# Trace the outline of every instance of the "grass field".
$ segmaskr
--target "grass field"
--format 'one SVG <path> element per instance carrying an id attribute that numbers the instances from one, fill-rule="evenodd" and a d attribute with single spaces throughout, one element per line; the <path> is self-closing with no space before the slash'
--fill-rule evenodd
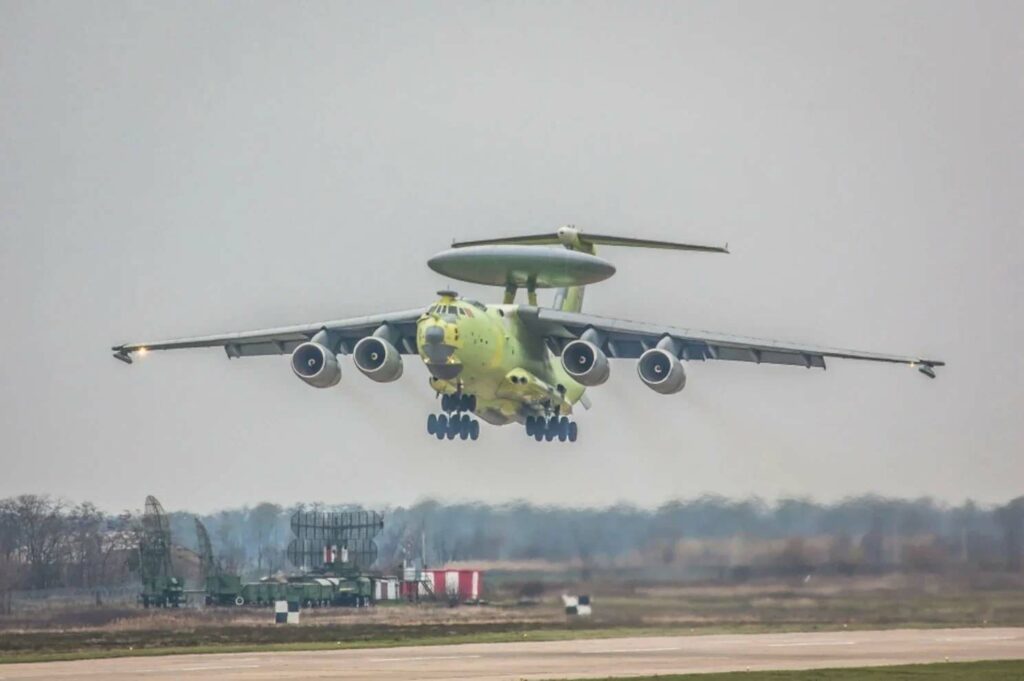
<path id="1" fill-rule="evenodd" d="M 628 681 L 863 681 L 1019 681 L 1024 678 L 1024 661 L 953 663 L 923 665 L 794 671 L 741 672 L 633 677 Z M 586 681 L 623 681 L 620 679 L 590 679 Z"/>

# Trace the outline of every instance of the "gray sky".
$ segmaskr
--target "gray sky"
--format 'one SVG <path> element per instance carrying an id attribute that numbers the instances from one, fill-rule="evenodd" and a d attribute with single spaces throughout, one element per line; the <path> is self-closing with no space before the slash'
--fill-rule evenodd
<path id="1" fill-rule="evenodd" d="M 1024 320 L 1024 235 L 1024 4 L 1008 2 L 688 3 L 57 3 L 0 1 L 0 292 L 4 322 L 0 368 L 1 495 L 45 491 L 114 508 L 137 507 L 152 492 L 170 508 L 210 509 L 267 499 L 407 503 L 420 497 L 595 504 L 622 500 L 644 505 L 705 493 L 812 496 L 825 501 L 860 492 L 999 501 L 1024 492 Z M 690 364 L 687 390 L 668 398 L 642 387 L 631 364 L 615 364 L 610 382 L 590 393 L 596 408 L 580 415 L 581 441 L 575 446 L 536 445 L 518 428 L 486 428 L 477 444 L 437 442 L 424 431 L 433 402 L 423 367 L 413 359 L 399 383 L 378 386 L 350 367 L 338 389 L 315 391 L 293 378 L 285 356 L 228 361 L 221 350 L 155 354 L 129 368 L 109 357 L 112 343 L 286 324 L 427 305 L 444 282 L 424 262 L 452 240 L 553 229 L 563 223 L 639 236 L 730 242 L 733 256 L 604 250 L 620 272 L 587 292 L 588 312 L 826 345 L 934 356 L 950 363 L 933 382 L 909 368 L 834 361 L 827 372 L 729 363 Z M 460 292 L 493 302 L 499 292 L 459 283 Z"/>

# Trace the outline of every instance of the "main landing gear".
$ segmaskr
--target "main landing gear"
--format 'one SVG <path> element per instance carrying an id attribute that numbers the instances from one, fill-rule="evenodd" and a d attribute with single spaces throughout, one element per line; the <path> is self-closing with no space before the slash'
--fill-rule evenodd
<path id="1" fill-rule="evenodd" d="M 545 418 L 540 416 L 528 416 L 525 421 L 527 435 L 539 442 L 543 440 L 550 442 L 556 438 L 562 442 L 568 441 L 575 442 L 578 435 L 578 425 L 565 416 Z"/>
<path id="2" fill-rule="evenodd" d="M 445 413 L 439 414 L 429 414 L 427 421 L 427 432 L 440 440 L 446 439 L 453 440 L 458 437 L 462 440 L 477 440 L 480 432 L 480 423 L 470 415 L 476 409 L 476 397 L 459 393 L 442 395 L 442 408 Z"/>

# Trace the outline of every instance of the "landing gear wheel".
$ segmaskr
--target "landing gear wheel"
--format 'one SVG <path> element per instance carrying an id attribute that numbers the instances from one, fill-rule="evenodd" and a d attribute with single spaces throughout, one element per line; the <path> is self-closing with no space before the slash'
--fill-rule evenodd
<path id="1" fill-rule="evenodd" d="M 571 422 L 568 426 L 568 438 L 570 442 L 576 442 L 578 434 L 578 427 L 575 422 Z"/>
<path id="2" fill-rule="evenodd" d="M 480 431 L 480 426 L 479 421 L 473 420 L 470 425 L 470 438 L 474 441 L 478 439 Z"/>
<path id="3" fill-rule="evenodd" d="M 556 432 L 557 424 L 553 419 L 545 425 L 543 437 L 544 437 L 545 441 L 550 442 L 554 439 Z"/>
<path id="4" fill-rule="evenodd" d="M 525 428 L 527 436 L 532 436 L 534 432 L 535 417 L 531 416 L 527 416 L 525 420 Z"/>
<path id="5" fill-rule="evenodd" d="M 438 424 L 438 417 L 434 414 L 429 414 L 427 420 L 427 430 L 428 434 L 433 435 L 436 433 Z"/>
<path id="6" fill-rule="evenodd" d="M 560 442 L 565 442 L 568 436 L 569 426 L 570 421 L 569 421 L 568 417 L 563 416 L 557 420 L 557 436 Z"/>
<path id="7" fill-rule="evenodd" d="M 441 399 L 442 405 L 442 409 L 444 412 L 448 412 L 452 411 L 451 398 L 452 396 L 448 394 L 443 394 Z"/>
<path id="8" fill-rule="evenodd" d="M 533 436 L 536 441 L 539 442 L 543 440 L 543 434 L 539 429 L 535 428 Z"/>

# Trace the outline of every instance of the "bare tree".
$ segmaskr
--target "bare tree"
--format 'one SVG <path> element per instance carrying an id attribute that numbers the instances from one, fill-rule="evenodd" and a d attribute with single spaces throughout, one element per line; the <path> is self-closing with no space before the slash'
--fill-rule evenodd
<path id="1" fill-rule="evenodd" d="M 19 531 L 20 542 L 28 568 L 29 587 L 34 588 L 47 588 L 56 584 L 60 576 L 61 564 L 63 557 L 60 546 L 64 538 L 65 523 L 63 502 L 39 495 L 23 495 L 12 499 L 10 507 Z"/>

